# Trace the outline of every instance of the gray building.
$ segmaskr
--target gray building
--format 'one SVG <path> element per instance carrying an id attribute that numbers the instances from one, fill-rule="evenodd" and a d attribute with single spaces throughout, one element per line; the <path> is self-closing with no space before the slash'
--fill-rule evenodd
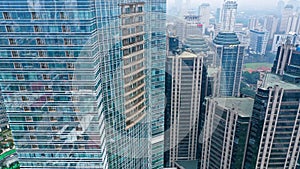
<path id="1" fill-rule="evenodd" d="M 250 44 L 249 49 L 251 54 L 265 55 L 266 53 L 267 46 L 269 38 L 269 32 L 265 31 L 255 30 L 250 30 Z"/>
<path id="2" fill-rule="evenodd" d="M 244 169 L 266 168 L 275 169 L 275 168 L 292 169 L 298 168 L 299 160 L 299 150 L 300 146 L 299 142 L 300 138 L 300 106 L 299 102 L 300 94 L 300 48 L 295 48 L 292 50 L 288 48 L 285 52 L 280 51 L 279 51 L 273 67 L 272 72 L 261 77 L 261 80 L 258 85 L 253 112 L 247 148 Z M 286 51 L 290 54 L 285 55 Z"/>
<path id="3" fill-rule="evenodd" d="M 250 118 L 251 118 L 254 100 L 249 98 L 207 98 L 206 103 L 205 124 L 203 128 L 203 140 L 201 166 L 202 169 L 220 168 L 229 169 L 235 169 L 242 168 L 245 151 L 248 135 L 248 131 L 250 124 Z"/>
<path id="4" fill-rule="evenodd" d="M 176 161 L 196 160 L 199 154 L 198 149 L 200 122 L 200 110 L 204 95 L 203 87 L 204 69 L 203 56 L 187 52 L 185 51 L 177 56 L 169 56 L 167 59 L 167 81 L 170 80 L 167 85 L 166 90 L 167 102 L 166 113 L 169 117 L 168 132 L 165 137 L 169 137 L 165 140 L 167 149 L 166 158 L 167 167 L 174 167 Z"/>

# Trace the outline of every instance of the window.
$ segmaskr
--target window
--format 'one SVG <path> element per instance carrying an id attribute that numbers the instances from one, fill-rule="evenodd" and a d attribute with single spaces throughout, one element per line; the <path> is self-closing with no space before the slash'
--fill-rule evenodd
<path id="1" fill-rule="evenodd" d="M 45 90 L 48 91 L 52 91 L 52 86 L 45 86 Z"/>
<path id="2" fill-rule="evenodd" d="M 8 12 L 3 12 L 3 15 L 4 19 L 11 19 L 11 17 Z"/>
<path id="3" fill-rule="evenodd" d="M 13 27 L 11 26 L 6 26 L 7 32 L 13 32 Z"/>
<path id="4" fill-rule="evenodd" d="M 19 86 L 20 91 L 26 91 L 26 87 L 24 86 Z"/>
<path id="5" fill-rule="evenodd" d="M 12 57 L 18 57 L 19 56 L 17 51 L 12 51 L 11 54 L 12 52 Z"/>
<path id="6" fill-rule="evenodd" d="M 9 39 L 10 45 L 16 45 L 15 39 Z"/>
<path id="7" fill-rule="evenodd" d="M 47 96 L 47 101 L 52 102 L 54 101 L 54 98 L 50 96 Z"/>
<path id="8" fill-rule="evenodd" d="M 25 121 L 30 122 L 32 122 L 32 120 L 33 122 L 32 117 L 26 116 L 25 119 Z M 25 106 L 24 109 L 25 111 Z"/>
<path id="9" fill-rule="evenodd" d="M 67 63 L 67 68 L 70 69 L 74 69 L 74 64 L 72 63 Z"/>
<path id="10" fill-rule="evenodd" d="M 50 80 L 50 75 L 43 75 L 43 79 L 46 80 Z"/>
<path id="11" fill-rule="evenodd" d="M 48 107 L 48 111 L 51 112 L 55 112 L 56 110 L 56 108 L 54 107 Z M 54 118 L 53 116 L 52 118 Z M 52 121 L 52 120 L 51 119 L 51 121 Z"/>
<path id="12" fill-rule="evenodd" d="M 25 96 L 20 97 L 22 98 L 22 101 L 28 101 L 29 99 Z"/>
<path id="13" fill-rule="evenodd" d="M 18 74 L 17 76 L 17 80 L 25 80 L 24 75 L 22 74 Z"/>
<path id="14" fill-rule="evenodd" d="M 38 26 L 34 26 L 34 31 L 37 32 L 41 32 L 41 28 Z"/>
<path id="15" fill-rule="evenodd" d="M 74 57 L 74 54 L 72 52 L 66 51 L 66 57 Z"/>
<path id="16" fill-rule="evenodd" d="M 39 58 L 40 57 L 45 57 L 45 52 L 43 51 L 38 51 Z"/>
<path id="17" fill-rule="evenodd" d="M 64 39 L 64 44 L 67 45 L 71 45 L 72 44 L 70 39 Z"/>
<path id="18" fill-rule="evenodd" d="M 48 64 L 46 63 L 41 63 L 41 68 L 46 69 L 48 68 Z"/>
<path id="19" fill-rule="evenodd" d="M 37 18 L 36 12 L 32 12 L 31 15 L 32 15 L 32 19 L 38 19 L 38 16 Z"/>
<path id="20" fill-rule="evenodd" d="M 40 45 L 44 45 L 45 43 L 46 42 L 42 39 L 37 38 L 39 39 L 37 39 L 37 44 Z"/>
<path id="21" fill-rule="evenodd" d="M 22 65 L 19 63 L 14 63 L 14 67 L 17 68 L 15 69 L 22 68 Z"/>

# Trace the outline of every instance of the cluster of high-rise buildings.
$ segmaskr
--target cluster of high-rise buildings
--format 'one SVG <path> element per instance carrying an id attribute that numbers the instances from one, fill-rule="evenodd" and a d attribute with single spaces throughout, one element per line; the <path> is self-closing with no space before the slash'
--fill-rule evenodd
<path id="1" fill-rule="evenodd" d="M 234 0 L 225 0 L 221 9 L 216 12 L 216 24 L 212 28 L 210 5 L 206 3 L 201 5 L 196 13 L 190 12 L 181 19 L 167 25 L 166 8 L 166 0 L 78 0 L 68 1 L 46 0 L 35 1 L 18 0 L 0 2 L 0 42 L 0 111 L 1 129 L 7 127 L 7 114 L 19 160 L 22 168 L 90 168 L 113 169 L 161 169 L 165 168 L 190 169 L 232 168 L 237 169 L 274 168 L 297 169 L 300 163 L 300 103 L 300 48 L 297 44 L 297 36 L 287 35 L 278 42 L 277 54 L 271 73 L 261 73 L 254 99 L 242 96 L 240 90 L 245 52 L 248 46 L 242 39 L 243 35 L 236 21 L 238 3 Z M 266 41 L 277 32 L 273 27 L 278 21 L 270 15 L 263 24 L 268 31 L 254 30 L 258 22 L 252 17 L 250 36 L 252 49 L 261 54 L 266 52 Z M 291 27 L 296 27 L 292 20 L 288 18 Z"/>

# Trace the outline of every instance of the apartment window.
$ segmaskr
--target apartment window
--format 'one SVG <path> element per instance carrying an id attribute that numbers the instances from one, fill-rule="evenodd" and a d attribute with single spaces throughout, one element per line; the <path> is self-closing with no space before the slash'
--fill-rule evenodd
<path id="1" fill-rule="evenodd" d="M 76 86 L 71 86 L 71 90 L 74 91 L 78 91 L 78 87 Z"/>
<path id="2" fill-rule="evenodd" d="M 15 39 L 9 39 L 10 45 L 16 45 Z"/>
<path id="3" fill-rule="evenodd" d="M 48 68 L 48 64 L 46 63 L 41 63 L 41 68 L 47 69 Z"/>
<path id="4" fill-rule="evenodd" d="M 60 12 L 60 19 L 67 19 L 67 18 L 64 12 Z"/>
<path id="5" fill-rule="evenodd" d="M 43 79 L 46 80 L 50 80 L 50 75 L 43 75 Z"/>
<path id="6" fill-rule="evenodd" d="M 13 27 L 11 26 L 6 26 L 7 32 L 13 32 Z"/>
<path id="7" fill-rule="evenodd" d="M 54 100 L 54 98 L 50 96 L 47 96 L 47 101 L 53 102 Z"/>
<path id="8" fill-rule="evenodd" d="M 37 32 L 41 32 L 41 28 L 38 26 L 34 26 L 34 31 Z"/>
<path id="9" fill-rule="evenodd" d="M 19 56 L 17 51 L 12 51 L 11 54 L 12 52 L 12 57 L 18 57 Z"/>
<path id="10" fill-rule="evenodd" d="M 55 149 L 62 149 L 62 146 L 60 145 L 55 145 Z"/>
<path id="11" fill-rule="evenodd" d="M 143 7 L 141 6 L 139 6 L 137 11 L 139 12 L 143 12 Z"/>
<path id="12" fill-rule="evenodd" d="M 30 136 L 31 141 L 32 140 L 36 140 L 38 138 L 35 136 Z"/>
<path id="13" fill-rule="evenodd" d="M 32 145 L 33 150 L 34 149 L 38 149 L 38 145 Z"/>
<path id="14" fill-rule="evenodd" d="M 67 63 L 67 68 L 70 69 L 74 69 L 74 64 L 72 63 Z"/>
<path id="15" fill-rule="evenodd" d="M 45 44 L 43 39 L 39 39 L 38 37 L 37 42 L 37 44 L 40 45 L 44 45 Z"/>
<path id="16" fill-rule="evenodd" d="M 22 98 L 22 101 L 28 101 L 29 99 L 25 96 L 20 97 Z"/>
<path id="17" fill-rule="evenodd" d="M 14 63 L 14 67 L 17 68 L 15 69 L 22 68 L 22 65 L 19 63 Z"/>
<path id="18" fill-rule="evenodd" d="M 4 19 L 11 19 L 11 17 L 9 13 L 7 12 L 3 12 L 3 15 Z"/>
<path id="19" fill-rule="evenodd" d="M 18 74 L 17 76 L 17 80 L 24 80 L 25 79 L 23 74 Z"/>
<path id="20" fill-rule="evenodd" d="M 62 32 L 70 32 L 70 29 L 68 27 L 64 26 L 62 26 Z"/>
<path id="21" fill-rule="evenodd" d="M 56 110 L 56 108 L 54 107 L 48 107 L 48 111 L 51 112 L 55 112 Z M 52 118 L 54 118 L 53 116 Z"/>
<path id="22" fill-rule="evenodd" d="M 78 127 L 77 125 L 76 130 L 77 131 L 83 131 L 82 127 Z"/>
<path id="23" fill-rule="evenodd" d="M 53 136 L 53 139 L 57 141 L 61 140 L 60 139 L 60 137 L 58 136 Z"/>
<path id="24" fill-rule="evenodd" d="M 45 52 L 43 51 L 38 51 L 39 58 L 40 57 L 45 57 Z"/>
<path id="25" fill-rule="evenodd" d="M 66 51 L 66 57 L 74 57 L 74 54 L 72 52 Z"/>
<path id="26" fill-rule="evenodd" d="M 82 141 L 83 140 L 83 136 L 77 136 L 77 140 Z"/>
<path id="27" fill-rule="evenodd" d="M 74 121 L 77 122 L 79 121 L 79 118 L 78 117 L 74 117 Z"/>
<path id="28" fill-rule="evenodd" d="M 28 127 L 28 131 L 34 131 L 34 127 L 32 126 L 28 126 L 27 129 Z"/>
<path id="29" fill-rule="evenodd" d="M 75 79 L 75 75 L 71 74 L 68 75 L 69 79 L 70 80 L 74 80 Z"/>
<path id="30" fill-rule="evenodd" d="M 73 110 L 75 112 L 79 112 L 80 111 L 78 107 L 74 107 Z"/>
<path id="31" fill-rule="evenodd" d="M 20 91 L 26 91 L 26 87 L 24 86 L 19 86 Z"/>
<path id="32" fill-rule="evenodd" d="M 48 91 L 52 91 L 52 86 L 45 86 L 45 90 Z"/>
<path id="33" fill-rule="evenodd" d="M 31 15 L 32 15 L 32 19 L 38 19 L 36 12 L 32 12 Z"/>
<path id="34" fill-rule="evenodd" d="M 53 131 L 57 131 L 59 129 L 55 126 L 53 126 L 51 127 Z"/>
<path id="35" fill-rule="evenodd" d="M 33 120 L 32 117 L 26 116 L 25 119 L 25 121 L 30 122 L 34 121 Z M 25 108 L 24 107 L 24 109 L 25 109 Z"/>
<path id="36" fill-rule="evenodd" d="M 64 39 L 64 44 L 67 45 L 71 45 L 72 44 L 70 39 Z"/>

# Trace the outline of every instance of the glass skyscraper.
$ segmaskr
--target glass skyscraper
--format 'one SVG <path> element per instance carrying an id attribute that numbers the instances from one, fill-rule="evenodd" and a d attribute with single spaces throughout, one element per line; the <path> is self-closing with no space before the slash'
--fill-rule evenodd
<path id="1" fill-rule="evenodd" d="M 162 96 L 164 89 L 165 32 L 165 1 L 85 0 L 62 1 L 54 0 L 19 0 L 0 2 L 0 32 L 1 36 L 0 59 L 0 85 L 21 165 L 25 168 L 138 168 L 162 168 L 163 160 L 163 146 L 164 100 Z"/>

